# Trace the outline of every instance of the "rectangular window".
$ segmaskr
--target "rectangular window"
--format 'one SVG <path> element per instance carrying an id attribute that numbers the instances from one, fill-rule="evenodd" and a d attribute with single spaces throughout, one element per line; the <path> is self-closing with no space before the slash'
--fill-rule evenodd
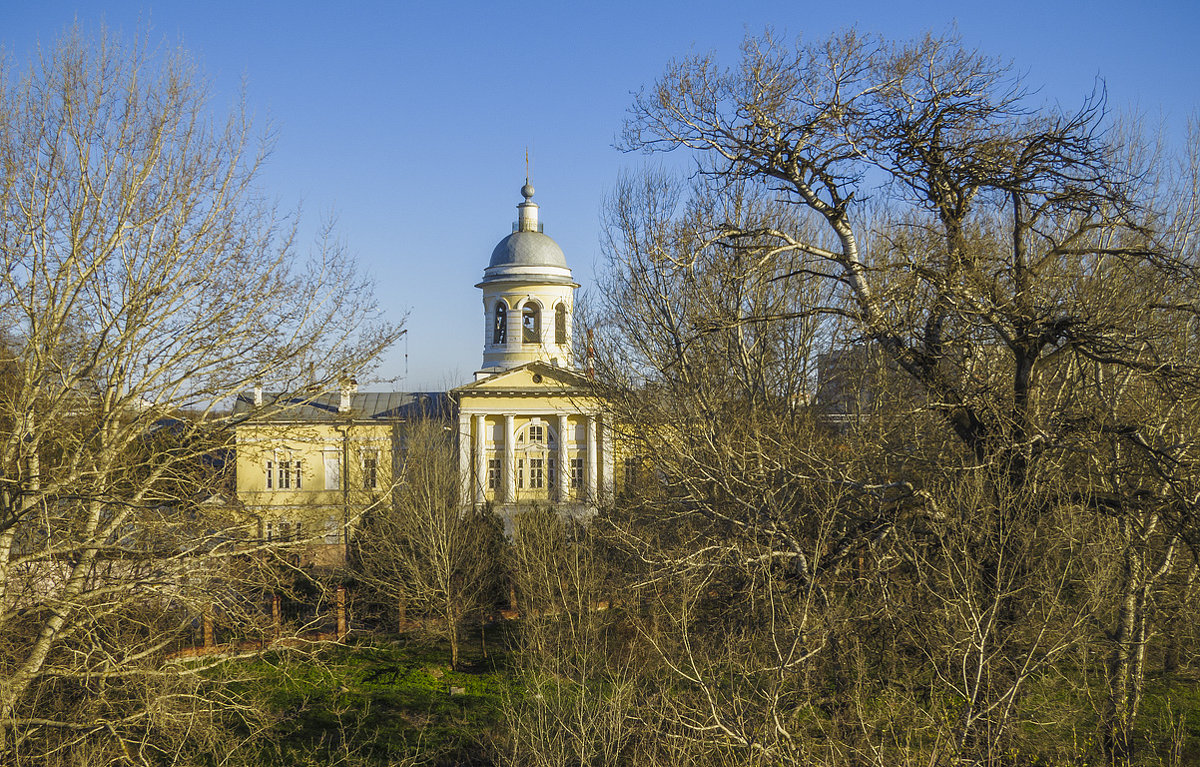
<path id="1" fill-rule="evenodd" d="M 548 459 L 547 468 L 548 482 L 550 487 L 552 488 L 556 487 L 555 481 L 557 470 L 558 456 L 553 456 Z"/>
<path id="2" fill-rule="evenodd" d="M 278 461 L 279 468 L 278 479 L 278 489 L 284 490 L 291 489 L 302 489 L 301 476 L 302 478 L 301 468 L 302 462 L 298 460 L 290 461 Z"/>
<path id="3" fill-rule="evenodd" d="M 264 536 L 266 541 L 273 541 L 273 522 L 266 522 Z"/>
<path id="4" fill-rule="evenodd" d="M 537 458 L 530 458 L 530 489 L 542 489 L 544 486 L 544 466 L 545 460 L 539 457 Z"/>
<path id="5" fill-rule="evenodd" d="M 584 459 L 581 457 L 570 458 L 569 464 L 570 468 L 569 484 L 571 489 L 578 489 L 583 487 L 584 483 Z"/>
<path id="6" fill-rule="evenodd" d="M 377 454 L 369 454 L 364 456 L 362 460 L 363 468 L 363 489 L 368 490 L 375 490 L 378 486 L 378 459 Z"/>
<path id="7" fill-rule="evenodd" d="M 631 486 L 636 482 L 640 469 L 640 459 L 636 457 L 627 457 L 624 463 L 624 480 L 627 487 Z"/>
<path id="8" fill-rule="evenodd" d="M 274 478 L 275 462 L 269 459 L 266 463 L 265 481 L 266 479 L 266 489 L 269 490 L 273 489 L 274 485 Z"/>
<path id="9" fill-rule="evenodd" d="M 520 489 L 524 488 L 524 459 L 516 459 L 516 487 Z"/>
<path id="10" fill-rule="evenodd" d="M 501 463 L 500 459 L 493 458 L 487 460 L 487 488 L 495 490 L 500 489 Z"/>
<path id="11" fill-rule="evenodd" d="M 287 522 L 279 522 L 279 538 L 281 542 L 287 542 L 291 540 L 291 525 Z"/>
<path id="12" fill-rule="evenodd" d="M 340 455 L 336 453 L 325 453 L 324 458 L 325 490 L 330 491 L 341 490 L 341 464 Z"/>
<path id="13" fill-rule="evenodd" d="M 529 438 L 529 442 L 539 444 L 544 441 L 544 427 L 539 424 L 531 424 L 528 429 Z"/>

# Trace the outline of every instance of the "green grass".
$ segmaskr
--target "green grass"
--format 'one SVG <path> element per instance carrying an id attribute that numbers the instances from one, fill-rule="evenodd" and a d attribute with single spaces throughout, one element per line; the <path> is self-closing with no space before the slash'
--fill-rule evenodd
<path id="1" fill-rule="evenodd" d="M 371 639 L 345 645 L 325 645 L 311 652 L 277 651 L 252 661 L 231 662 L 230 670 L 256 678 L 252 684 L 277 719 L 255 748 L 261 751 L 256 760 L 263 764 L 381 765 L 400 764 L 491 765 L 491 752 L 501 720 L 504 695 L 514 690 L 503 652 L 490 652 L 486 658 L 477 650 L 464 652 L 459 671 L 450 669 L 448 647 L 397 640 Z"/>
<path id="2" fill-rule="evenodd" d="M 499 636 L 488 644 L 493 650 L 485 659 L 478 646 L 464 648 L 462 670 L 450 670 L 448 646 L 400 639 L 365 639 L 345 645 L 326 644 L 307 651 L 282 649 L 251 660 L 229 661 L 229 676 L 243 679 L 230 685 L 264 701 L 276 717 L 239 764 L 371 767 L 386 765 L 491 765 L 507 736 L 504 718 L 504 699 L 524 695 Z M 1065 668 L 1030 680 L 1021 699 L 1023 722 L 1013 731 L 1011 765 L 1092 765 L 1101 763 L 1096 735 L 1104 692 L 1101 678 Z M 1138 763 L 1143 765 L 1200 764 L 1200 677 L 1192 671 L 1148 678 L 1138 723 Z M 952 701 L 907 719 L 902 712 L 913 701 L 884 695 L 866 702 L 865 715 L 899 727 L 897 748 L 929 748 L 928 716 L 951 716 Z M 796 725 L 813 727 L 814 737 L 826 731 L 821 707 L 797 702 Z M 1172 761 L 1172 743 L 1182 740 L 1184 750 Z"/>

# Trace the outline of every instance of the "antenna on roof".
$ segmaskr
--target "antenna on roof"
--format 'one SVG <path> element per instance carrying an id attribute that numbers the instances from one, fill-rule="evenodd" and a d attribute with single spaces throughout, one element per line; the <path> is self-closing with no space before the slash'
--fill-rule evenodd
<path id="1" fill-rule="evenodd" d="M 530 182 L 530 170 L 529 151 L 527 146 L 525 150 L 525 155 L 526 173 L 525 182 L 527 186 Z"/>

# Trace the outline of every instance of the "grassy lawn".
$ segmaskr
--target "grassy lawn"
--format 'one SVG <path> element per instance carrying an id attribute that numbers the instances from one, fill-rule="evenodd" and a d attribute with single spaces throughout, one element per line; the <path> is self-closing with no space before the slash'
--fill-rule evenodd
<path id="1" fill-rule="evenodd" d="M 489 629 L 488 655 L 476 644 L 464 647 L 462 669 L 451 670 L 449 646 L 406 638 L 366 637 L 344 644 L 319 644 L 305 649 L 279 650 L 252 660 L 231 660 L 226 667 L 231 676 L 243 679 L 229 684 L 266 703 L 275 717 L 267 732 L 255 738 L 244 758 L 232 760 L 237 764 L 369 767 L 388 765 L 492 765 L 505 736 L 504 700 L 524 693 L 514 678 L 503 632 L 516 629 L 512 624 Z M 1013 765 L 1089 765 L 1097 763 L 1098 707 L 1103 704 L 1103 689 L 1088 690 L 1082 675 L 1049 675 L 1032 681 L 1024 694 L 1025 714 L 1033 718 L 1014 732 Z M 1200 764 L 1200 675 L 1190 672 L 1148 678 L 1138 726 L 1138 764 L 1150 765 Z M 923 734 L 912 730 L 913 746 L 920 750 Z"/>
<path id="2" fill-rule="evenodd" d="M 260 750 L 259 763 L 273 765 L 319 764 L 324 765 L 489 765 L 505 693 L 513 689 L 506 671 L 507 657 L 496 642 L 485 657 L 479 647 L 464 648 L 459 671 L 450 669 L 448 646 L 399 639 L 367 638 L 344 645 L 325 644 L 306 652 L 280 650 L 239 666 L 259 677 L 256 687 L 279 719 L 255 747 Z"/>

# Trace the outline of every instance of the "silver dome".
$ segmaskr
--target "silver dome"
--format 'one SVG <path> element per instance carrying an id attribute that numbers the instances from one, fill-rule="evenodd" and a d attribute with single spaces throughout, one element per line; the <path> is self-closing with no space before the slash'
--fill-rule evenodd
<path id="1" fill-rule="evenodd" d="M 553 239 L 539 232 L 531 231 L 518 231 L 509 235 L 499 242 L 492 252 L 488 270 L 499 267 L 515 266 L 536 267 L 543 266 L 568 268 L 563 251 Z"/>

